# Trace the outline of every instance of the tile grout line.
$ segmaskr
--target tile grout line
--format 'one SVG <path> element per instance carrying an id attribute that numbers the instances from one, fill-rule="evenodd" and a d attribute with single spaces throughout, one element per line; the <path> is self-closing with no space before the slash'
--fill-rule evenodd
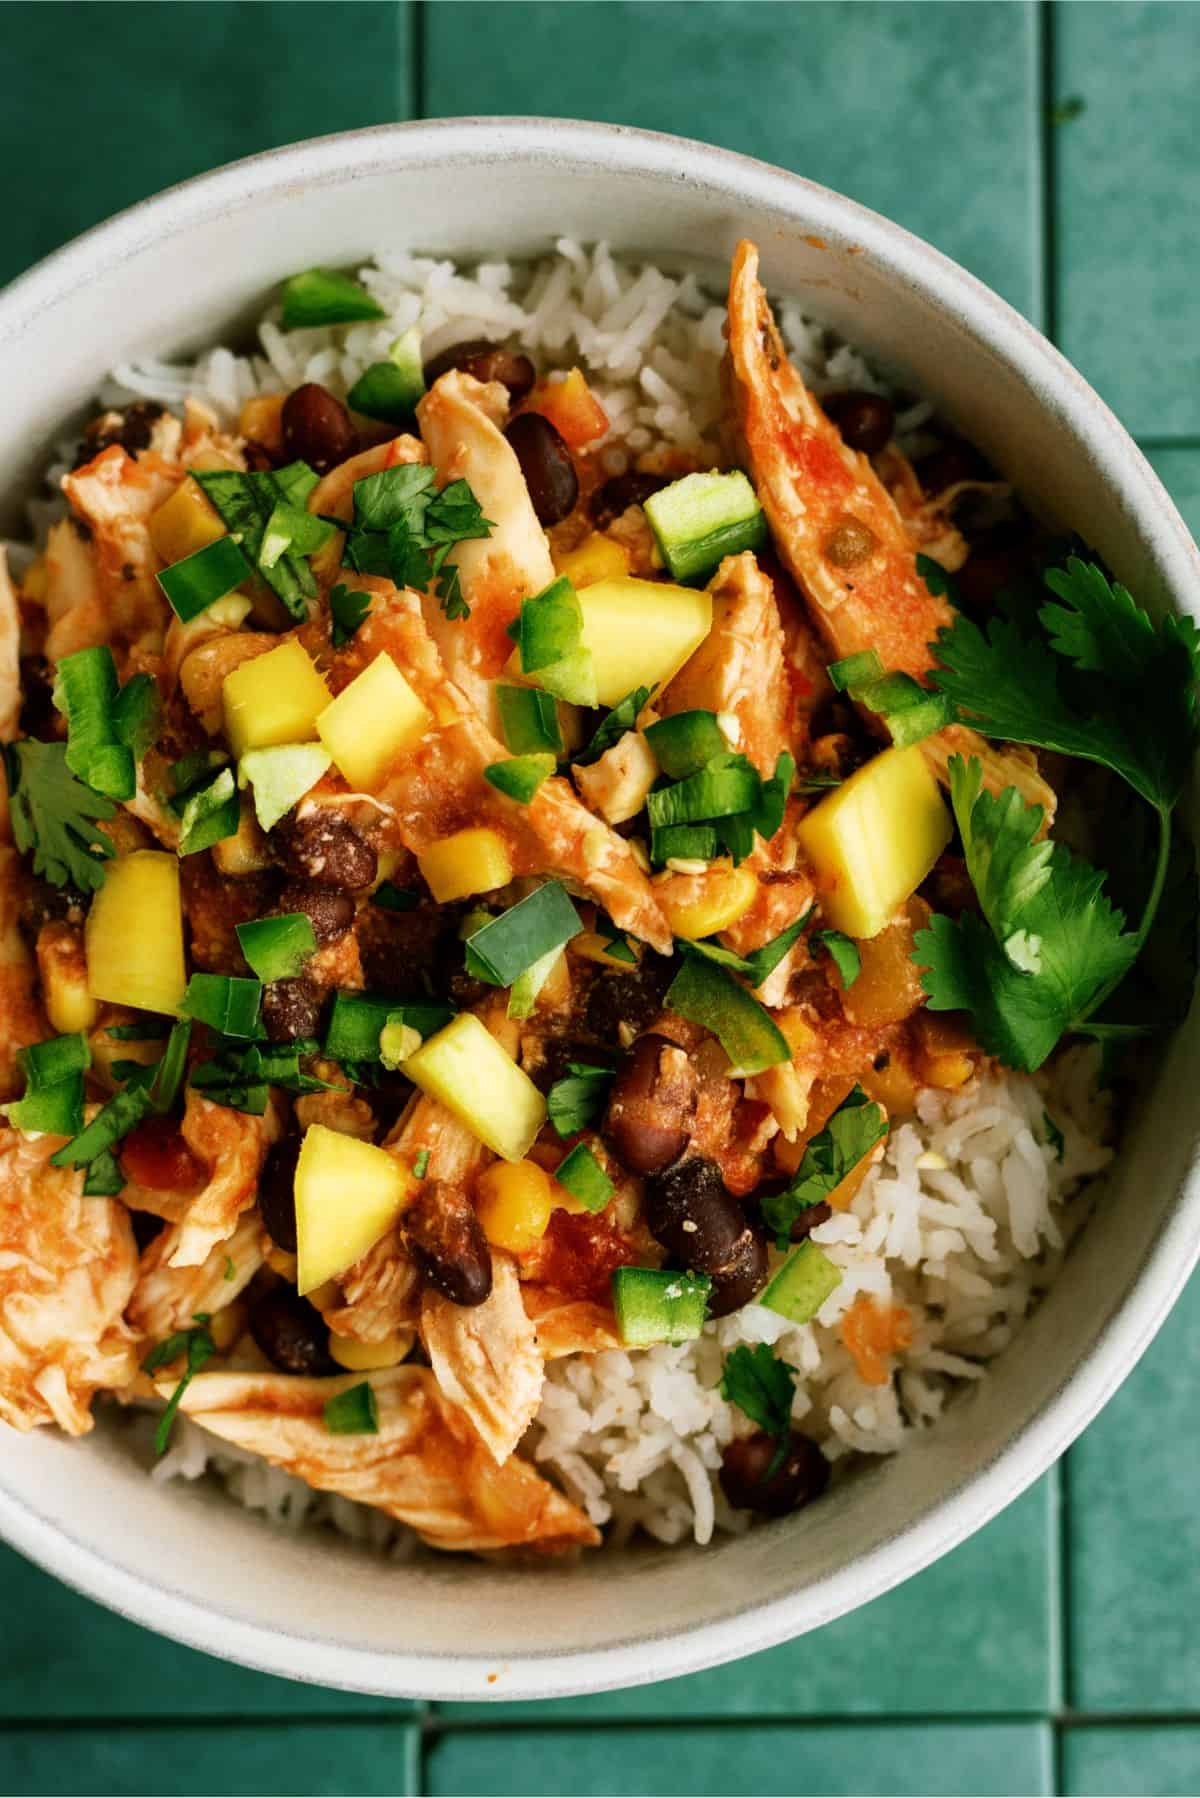
<path id="1" fill-rule="evenodd" d="M 406 0 L 406 10 L 409 23 L 409 60 L 410 66 L 409 91 L 410 109 L 407 115 L 415 120 L 425 117 L 426 88 L 426 25 L 425 0 Z"/>
<path id="2" fill-rule="evenodd" d="M 1036 258 L 1039 275 L 1037 302 L 1040 329 L 1054 343 L 1058 336 L 1058 262 L 1056 232 L 1058 156 L 1052 115 L 1056 84 L 1056 0 L 1036 0 L 1033 87 L 1035 98 L 1034 141 L 1037 148 L 1038 183 L 1034 209 L 1037 233 Z"/>

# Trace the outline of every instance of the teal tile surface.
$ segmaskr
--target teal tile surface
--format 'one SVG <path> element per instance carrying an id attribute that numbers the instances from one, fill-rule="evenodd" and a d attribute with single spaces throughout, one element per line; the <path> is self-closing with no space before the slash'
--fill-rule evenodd
<path id="1" fill-rule="evenodd" d="M 267 1798 L 302 1793 L 308 1798 L 354 1793 L 356 1798 L 393 1798 L 418 1792 L 418 1732 L 411 1726 L 381 1724 L 311 1724 L 295 1721 L 283 1732 L 239 1724 L 214 1727 L 158 1727 L 138 1731 L 92 1727 L 55 1731 L 44 1728 L 12 1730 L 0 1736 L 0 1798 L 88 1794 L 92 1798 L 154 1798 L 161 1793 L 190 1798 L 220 1793 L 227 1798 Z"/>
<path id="2" fill-rule="evenodd" d="M 1052 1703 L 1051 1531 L 1057 1528 L 1052 1484 L 1044 1480 L 969 1542 L 923 1574 L 856 1613 L 785 1646 L 689 1678 L 592 1696 L 521 1706 L 519 1715 L 556 1719 L 598 1719 L 872 1714 L 1041 1712 Z M 496 1716 L 494 1705 L 440 1706 L 449 1722 L 465 1716 Z"/>
<path id="3" fill-rule="evenodd" d="M 294 1683 L 233 1665 L 163 1639 L 88 1601 L 8 1549 L 0 1546 L 0 1592 L 4 1617 L 21 1617 L 21 1655 L 4 1657 L 0 1669 L 0 1720 L 25 1721 L 56 1718 L 117 1720 L 163 1717 L 277 1715 L 295 1710 L 310 1715 L 362 1712 L 405 1714 L 415 1707 Z"/>
<path id="4" fill-rule="evenodd" d="M 9 71 L 1 136 L 10 166 L 36 151 L 30 203 L 8 207 L 0 258 L 0 280 L 6 280 L 80 231 L 148 194 L 225 162 L 305 137 L 409 116 L 413 108 L 410 7 L 388 0 L 309 0 L 302 9 L 274 0 L 205 0 L 205 4 L 45 4 L 21 2 L 4 7 L 4 49 Z M 60 115 L 69 94 L 70 128 Z"/>
<path id="5" fill-rule="evenodd" d="M 1200 447 L 1163 447 L 1150 450 L 1149 458 L 1179 509 L 1193 536 L 1200 540 Z"/>
<path id="6" fill-rule="evenodd" d="M 1085 112 L 1055 132 L 1059 342 L 1134 432 L 1153 436 L 1200 432 L 1200 302 L 1194 221 L 1200 190 L 1196 137 L 1196 71 L 1200 53 L 1200 8 L 1189 4 L 1098 4 L 1093 0 L 1077 0 L 1054 8 L 1056 90 L 1060 99 L 1075 95 L 1087 102 Z"/>
<path id="7" fill-rule="evenodd" d="M 1038 1794 L 1050 1792 L 1050 1731 L 1044 1725 L 981 1723 L 970 1725 L 945 1724 L 750 1726 L 604 1730 L 481 1730 L 449 1736 L 434 1745 L 427 1760 L 427 1790 L 434 1796 L 483 1793 L 529 1798 L 536 1794 L 665 1794 L 704 1798 L 706 1794 L 821 1795 L 826 1798 L 952 1794 Z"/>
<path id="8" fill-rule="evenodd" d="M 626 123 L 703 139 L 771 161 L 837 189 L 895 218 L 957 258 L 1028 313 L 1033 308 L 1039 282 L 1035 200 L 1039 177 L 1033 84 L 1034 8 L 1023 0 L 929 6 L 913 1 L 748 5 L 732 0 L 688 6 L 647 3 L 508 4 L 435 2 L 425 8 L 425 109 L 430 113 L 540 113 Z"/>
<path id="9" fill-rule="evenodd" d="M 1200 1601 L 1200 1509 L 1196 1500 L 1195 1369 L 1200 1359 L 1200 1280 L 1194 1278 L 1164 1328 L 1122 1388 L 1070 1452 L 1068 1462 L 1069 1702 L 1087 1711 L 1168 1712 L 1174 1709 L 1200 1710 L 1200 1667 L 1196 1622 Z"/>
<path id="10" fill-rule="evenodd" d="M 1065 1732 L 1062 1757 L 1063 1779 L 1061 1791 L 1073 1798 L 1125 1798 L 1143 1793 L 1158 1798 L 1189 1798 L 1200 1790 L 1200 1733 L 1194 1725 L 1174 1726 L 1076 1727 Z"/>

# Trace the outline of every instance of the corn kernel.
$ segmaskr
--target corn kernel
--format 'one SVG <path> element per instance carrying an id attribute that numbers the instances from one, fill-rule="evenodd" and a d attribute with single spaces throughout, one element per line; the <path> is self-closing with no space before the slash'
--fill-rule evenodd
<path id="1" fill-rule="evenodd" d="M 364 1342 L 332 1332 L 329 1337 L 329 1352 L 334 1361 L 347 1370 L 357 1372 L 378 1371 L 398 1365 L 406 1359 L 415 1342 L 415 1332 L 411 1330 L 399 1330 L 376 1342 Z"/>
<path id="2" fill-rule="evenodd" d="M 282 413 L 286 397 L 283 392 L 255 395 L 244 402 L 240 412 L 238 429 L 241 435 L 258 443 L 273 453 L 281 453 L 283 445 Z"/>
<path id="3" fill-rule="evenodd" d="M 479 1179 L 477 1193 L 479 1219 L 489 1242 L 499 1248 L 518 1254 L 535 1246 L 545 1234 L 554 1205 L 552 1183 L 545 1171 L 532 1161 L 524 1160 L 513 1164 L 498 1162 L 487 1168 Z"/>
<path id="4" fill-rule="evenodd" d="M 574 549 L 556 560 L 556 572 L 569 579 L 577 590 L 600 580 L 627 576 L 630 572 L 630 557 L 624 546 L 599 532 L 593 532 Z"/>
<path id="5" fill-rule="evenodd" d="M 55 1031 L 64 1034 L 89 1031 L 95 1024 L 99 1015 L 99 1004 L 89 991 L 87 969 L 80 932 L 65 922 L 53 922 L 40 929 L 36 944 L 36 956 L 47 1016 Z"/>
<path id="6" fill-rule="evenodd" d="M 341 1288 L 338 1279 L 328 1279 L 314 1288 L 306 1295 L 311 1303 L 323 1313 L 341 1303 Z"/>
<path id="7" fill-rule="evenodd" d="M 293 1284 L 297 1281 L 298 1259 L 294 1253 L 287 1252 L 272 1242 L 264 1251 L 264 1258 L 268 1266 L 283 1278 Z"/>
<path id="8" fill-rule="evenodd" d="M 48 586 L 48 570 L 45 556 L 38 556 L 29 566 L 20 584 L 22 595 L 26 600 L 40 603 L 46 597 Z"/>
<path id="9" fill-rule="evenodd" d="M 655 894 L 675 936 L 688 940 L 702 939 L 727 928 L 744 915 L 754 903 L 759 888 L 753 872 L 747 868 L 718 863 L 710 865 L 703 876 L 673 875 L 655 885 Z"/>
<path id="10" fill-rule="evenodd" d="M 470 827 L 432 844 L 418 859 L 419 868 L 436 901 L 442 903 L 502 888 L 512 880 L 514 871 L 506 843 L 496 832 L 485 827 Z"/>
<path id="11" fill-rule="evenodd" d="M 147 528 L 155 552 L 165 564 L 170 565 L 205 547 L 226 534 L 225 526 L 197 483 L 187 477 L 174 492 L 149 518 Z"/>
<path id="12" fill-rule="evenodd" d="M 246 1308 L 241 1302 L 236 1300 L 213 1315 L 207 1328 L 218 1352 L 224 1353 L 231 1349 L 241 1336 L 246 1328 L 247 1315 Z"/>

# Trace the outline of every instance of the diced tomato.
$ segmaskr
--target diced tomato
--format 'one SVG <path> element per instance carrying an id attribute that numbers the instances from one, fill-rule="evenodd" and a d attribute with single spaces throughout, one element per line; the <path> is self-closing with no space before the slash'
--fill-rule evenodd
<path id="1" fill-rule="evenodd" d="M 542 1246 L 537 1278 L 570 1298 L 586 1298 L 603 1304 L 608 1299 L 613 1269 L 636 1259 L 626 1238 L 600 1215 L 572 1215 L 557 1209 L 552 1215 Z"/>
<path id="2" fill-rule="evenodd" d="M 866 1384 L 885 1385 L 890 1375 L 890 1369 L 885 1358 L 910 1346 L 912 1341 L 912 1322 L 910 1313 L 903 1307 L 881 1304 L 867 1294 L 861 1292 L 842 1318 L 841 1337 L 855 1362 L 859 1375 Z"/>
<path id="3" fill-rule="evenodd" d="M 538 412 L 552 423 L 570 448 L 579 449 L 603 436 L 609 427 L 609 420 L 603 408 L 593 394 L 581 371 L 575 367 L 563 380 L 539 380 L 530 393 L 524 409 Z"/>
<path id="4" fill-rule="evenodd" d="M 166 1118 L 154 1118 L 138 1126 L 125 1140 L 119 1152 L 120 1164 L 127 1178 L 134 1183 L 154 1191 L 188 1191 L 202 1184 L 205 1177 L 203 1166 L 192 1153 L 174 1121 Z"/>

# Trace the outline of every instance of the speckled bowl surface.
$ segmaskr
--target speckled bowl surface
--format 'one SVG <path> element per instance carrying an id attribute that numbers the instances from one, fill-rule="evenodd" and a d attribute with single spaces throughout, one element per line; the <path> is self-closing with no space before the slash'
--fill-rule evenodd
<path id="1" fill-rule="evenodd" d="M 200 1648 L 280 1674 L 370 1692 L 444 1699 L 546 1697 L 662 1679 L 754 1651 L 821 1625 L 903 1580 L 960 1542 L 1039 1476 L 1112 1394 L 1160 1326 L 1200 1251 L 1200 1188 L 1194 1175 L 1200 1033 L 1194 1016 L 1171 1040 L 1130 1126 L 1111 1186 L 1047 1300 L 991 1374 L 902 1455 L 861 1469 L 826 1504 L 706 1549 L 646 1549 L 529 1570 L 448 1558 L 382 1564 L 328 1534 L 282 1535 L 209 1490 L 158 1485 L 105 1425 L 77 1442 L 45 1430 L 0 1441 L 0 1529 L 12 1544 L 74 1586 L 139 1622 Z M 183 352 L 241 329 L 282 276 L 313 263 L 350 264 L 396 241 L 429 251 L 518 253 L 542 251 L 563 231 L 625 251 L 690 257 L 719 269 L 743 234 L 762 246 L 765 279 L 930 395 L 1036 503 L 1075 526 L 1149 606 L 1195 611 L 1200 563 L 1185 527 L 1142 454 L 1092 390 L 1033 328 L 962 269 L 885 219 L 791 174 L 698 143 L 606 126 L 535 120 L 446 120 L 325 138 L 235 164 L 141 204 L 60 251 L 0 295 L 0 389 L 6 395 L 0 478 L 6 528 L 19 528 L 21 502 L 65 422 L 77 417 L 105 371 L 127 355 Z"/>

